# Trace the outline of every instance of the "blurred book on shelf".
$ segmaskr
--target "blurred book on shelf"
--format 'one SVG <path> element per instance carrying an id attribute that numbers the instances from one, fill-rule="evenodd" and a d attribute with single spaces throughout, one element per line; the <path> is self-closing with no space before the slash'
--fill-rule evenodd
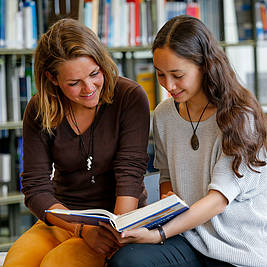
<path id="1" fill-rule="evenodd" d="M 199 1 L 187 1 L 145 0 L 87 0 L 84 2 L 83 19 L 84 23 L 96 33 L 104 44 L 109 47 L 134 46 L 146 46 L 151 44 L 155 36 L 158 31 L 168 19 L 181 14 L 186 14 L 200 18 L 200 8 Z"/>
<path id="2" fill-rule="evenodd" d="M 135 64 L 136 72 L 136 81 L 143 87 L 147 94 L 149 102 L 150 110 L 154 110 L 156 105 L 156 100 L 155 75 L 153 65 L 151 62 L 146 62 L 148 63 L 137 63 Z"/>
<path id="3" fill-rule="evenodd" d="M 5 64 L 5 58 L 4 56 L 0 56 L 0 112 L 0 123 L 3 123 L 7 121 L 7 106 L 6 89 L 6 81 Z"/>

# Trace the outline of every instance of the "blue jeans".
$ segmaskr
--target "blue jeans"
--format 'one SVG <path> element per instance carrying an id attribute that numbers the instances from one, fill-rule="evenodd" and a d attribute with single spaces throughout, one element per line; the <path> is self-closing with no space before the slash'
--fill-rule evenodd
<path id="1" fill-rule="evenodd" d="M 166 240 L 164 245 L 156 244 L 130 244 L 123 247 L 117 252 L 114 255 L 108 262 L 108 267 L 167 267 L 205 267 L 228 267 L 233 265 L 224 262 L 209 258 L 201 254 L 192 247 L 186 239 L 179 235 L 173 237 Z"/>

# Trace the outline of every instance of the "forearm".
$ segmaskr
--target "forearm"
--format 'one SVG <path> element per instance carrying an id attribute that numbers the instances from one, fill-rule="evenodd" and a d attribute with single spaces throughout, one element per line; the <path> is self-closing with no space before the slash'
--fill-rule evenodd
<path id="1" fill-rule="evenodd" d="M 167 224 L 163 226 L 164 231 L 167 238 L 182 233 L 186 231 L 194 228 L 208 221 L 215 216 L 223 212 L 228 203 L 226 198 L 218 191 L 210 190 L 207 196 L 194 203 L 190 208 L 190 209 L 176 217 Z"/>
<path id="2" fill-rule="evenodd" d="M 114 212 L 116 214 L 122 214 L 128 212 L 137 208 L 138 206 L 138 199 L 134 197 L 126 196 L 118 196 L 116 199 L 115 207 Z"/>

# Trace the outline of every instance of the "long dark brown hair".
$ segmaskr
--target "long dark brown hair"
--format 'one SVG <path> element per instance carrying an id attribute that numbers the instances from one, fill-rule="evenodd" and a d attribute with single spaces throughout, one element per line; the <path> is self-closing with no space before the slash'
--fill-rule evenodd
<path id="1" fill-rule="evenodd" d="M 175 17 L 168 21 L 159 31 L 153 43 L 152 49 L 153 53 L 158 48 L 168 47 L 179 56 L 189 60 L 201 68 L 203 73 L 202 87 L 205 94 L 210 103 L 214 104 L 217 108 L 216 121 L 222 133 L 222 149 L 225 154 L 233 157 L 232 168 L 234 172 L 239 178 L 243 176 L 239 171 L 240 164 L 243 160 L 250 169 L 257 172 L 253 167 L 265 166 L 266 162 L 259 159 L 259 152 L 262 147 L 266 147 L 267 143 L 266 138 L 266 127 L 262 110 L 260 105 L 254 96 L 240 84 L 233 69 L 230 64 L 225 53 L 211 33 L 201 21 L 193 17 L 184 15 Z M 251 126 L 249 122 L 254 122 Z"/>

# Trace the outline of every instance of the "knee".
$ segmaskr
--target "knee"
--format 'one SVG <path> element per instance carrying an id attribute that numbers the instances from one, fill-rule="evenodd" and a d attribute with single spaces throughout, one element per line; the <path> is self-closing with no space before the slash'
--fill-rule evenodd
<path id="1" fill-rule="evenodd" d="M 124 247 L 123 247 L 113 255 L 111 259 L 108 262 L 108 267 L 126 267 L 124 266 L 131 267 L 136 267 L 136 266 L 140 267 L 145 266 L 144 260 L 142 256 L 136 254 L 135 246 L 133 245 L 128 245 Z"/>
<path id="2" fill-rule="evenodd" d="M 91 250 L 88 246 L 82 239 L 77 238 L 73 238 L 61 243 L 59 246 L 58 246 L 49 252 L 43 259 L 40 265 L 40 267 L 62 266 L 67 267 L 85 267 L 85 266 L 89 267 L 93 267 L 104 266 L 105 257 L 97 254 Z"/>

